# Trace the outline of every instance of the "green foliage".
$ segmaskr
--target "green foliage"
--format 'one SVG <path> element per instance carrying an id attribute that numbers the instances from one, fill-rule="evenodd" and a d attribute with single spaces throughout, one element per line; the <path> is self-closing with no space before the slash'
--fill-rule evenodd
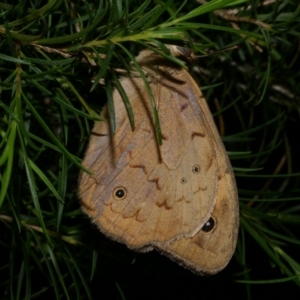
<path id="1" fill-rule="evenodd" d="M 204 299 L 221 298 L 230 286 L 242 299 L 255 299 L 258 283 L 276 292 L 277 282 L 293 291 L 300 287 L 300 204 L 299 114 L 300 108 L 299 62 L 300 8 L 297 1 L 244 1 L 240 0 L 186 1 L 117 0 L 103 1 L 22 0 L 0 2 L 0 167 L 0 226 L 1 230 L 0 299 L 97 299 L 106 295 L 113 299 L 162 299 L 174 299 L 183 293 L 185 299 Z M 93 121 L 98 120 L 102 105 L 108 101 L 112 128 L 114 128 L 114 108 L 111 101 L 113 87 L 118 88 L 124 99 L 132 127 L 134 119 L 129 101 L 119 82 L 120 70 L 129 69 L 131 59 L 143 77 L 134 56 L 143 48 L 152 47 L 176 63 L 183 65 L 181 61 L 171 57 L 163 43 L 190 46 L 199 57 L 190 70 L 194 77 L 201 85 L 216 120 L 233 165 L 239 190 L 241 222 L 237 251 L 228 268 L 216 276 L 205 278 L 192 274 L 155 253 L 137 254 L 103 237 L 81 212 L 77 196 L 77 180 L 85 147 L 88 141 Z M 153 100 L 153 112 L 156 117 L 157 138 L 161 141 L 159 120 Z"/>

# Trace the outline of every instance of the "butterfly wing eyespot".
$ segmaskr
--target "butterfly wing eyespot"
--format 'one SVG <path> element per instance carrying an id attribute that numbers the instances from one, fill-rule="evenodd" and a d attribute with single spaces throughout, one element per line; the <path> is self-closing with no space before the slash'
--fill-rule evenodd
<path id="1" fill-rule="evenodd" d="M 192 168 L 192 172 L 196 174 L 200 173 L 201 168 L 200 167 L 198 164 L 195 164 Z"/>
<path id="2" fill-rule="evenodd" d="M 211 218 L 205 223 L 201 229 L 203 232 L 207 233 L 212 231 L 215 227 L 215 223 L 216 223 L 214 218 L 213 217 L 209 217 Z"/>
<path id="3" fill-rule="evenodd" d="M 182 177 L 180 181 L 181 184 L 186 184 L 187 183 L 187 179 L 184 177 Z"/>
<path id="4" fill-rule="evenodd" d="M 127 190 L 123 187 L 117 187 L 113 192 L 113 197 L 117 200 L 122 200 L 126 198 L 127 194 Z"/>

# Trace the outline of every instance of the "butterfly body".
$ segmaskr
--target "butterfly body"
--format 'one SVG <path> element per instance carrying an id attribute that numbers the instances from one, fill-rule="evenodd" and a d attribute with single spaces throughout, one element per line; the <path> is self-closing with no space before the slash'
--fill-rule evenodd
<path id="1" fill-rule="evenodd" d="M 103 233 L 115 240 L 125 243 L 130 248 L 141 251 L 148 251 L 155 248 L 197 273 L 216 273 L 224 267 L 231 257 L 235 247 L 238 227 L 238 211 L 236 185 L 228 158 L 203 95 L 197 85 L 188 72 L 149 50 L 144 50 L 137 58 L 137 62 L 141 65 L 153 94 L 159 117 L 162 134 L 162 146 L 157 143 L 151 104 L 144 82 L 140 77 L 132 75 L 121 79 L 121 83 L 130 101 L 135 120 L 135 129 L 131 129 L 125 106 L 119 93 L 115 89 L 113 97 L 116 114 L 116 132 L 112 136 L 108 122 L 96 122 L 92 134 L 83 164 L 93 175 L 82 172 L 80 177 L 79 192 L 83 209 L 92 219 Z M 202 227 L 213 217 L 214 227 L 210 232 L 203 232 Z M 109 118 L 105 109 L 102 116 Z"/>

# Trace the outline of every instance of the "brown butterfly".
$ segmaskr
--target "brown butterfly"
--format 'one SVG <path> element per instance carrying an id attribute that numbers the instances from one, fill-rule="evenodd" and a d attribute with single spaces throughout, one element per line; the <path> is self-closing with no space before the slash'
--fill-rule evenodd
<path id="1" fill-rule="evenodd" d="M 229 160 L 207 104 L 198 86 L 186 70 L 150 50 L 144 50 L 136 58 L 146 77 L 153 94 L 159 117 L 162 134 L 162 145 L 158 146 L 150 99 L 143 80 L 133 72 L 121 79 L 121 83 L 131 103 L 135 120 L 135 128 L 132 130 L 124 103 L 118 91 L 114 90 L 113 97 L 116 114 L 116 132 L 112 136 L 108 121 L 99 121 L 95 123 L 88 148 L 82 164 L 94 174 L 82 172 L 79 181 L 79 195 L 81 199 L 83 211 L 88 215 L 104 234 L 115 240 L 126 244 L 129 248 L 140 251 L 158 250 L 183 266 L 197 273 L 213 274 L 223 269 L 232 257 L 236 244 L 239 222 L 238 198 L 235 180 Z M 186 55 L 184 49 L 176 46 L 168 46 L 173 56 Z M 103 110 L 102 116 L 108 118 L 107 109 Z"/>

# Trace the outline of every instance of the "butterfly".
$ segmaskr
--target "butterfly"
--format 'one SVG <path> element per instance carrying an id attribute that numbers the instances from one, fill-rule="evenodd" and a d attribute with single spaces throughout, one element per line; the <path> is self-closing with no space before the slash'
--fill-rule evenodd
<path id="1" fill-rule="evenodd" d="M 188 71 L 151 50 L 145 49 L 135 58 L 143 71 L 153 95 L 160 122 L 162 145 L 157 142 L 155 124 L 151 102 L 143 79 L 134 70 L 119 80 L 128 97 L 134 115 L 135 125 L 132 130 L 122 96 L 116 88 L 113 93 L 116 123 L 116 131 L 113 135 L 108 121 L 97 121 L 93 128 L 88 146 L 82 165 L 92 172 L 92 176 L 82 170 L 79 180 L 79 194 L 83 210 L 105 235 L 116 241 L 126 244 L 131 249 L 144 252 L 155 249 L 193 272 L 203 274 L 214 274 L 223 269 L 232 257 L 236 246 L 239 223 L 238 195 L 235 180 L 230 162 L 203 94 Z M 191 54 L 185 48 L 168 45 L 170 52 L 174 57 L 183 57 Z M 104 107 L 101 116 L 108 119 L 108 110 Z"/>

